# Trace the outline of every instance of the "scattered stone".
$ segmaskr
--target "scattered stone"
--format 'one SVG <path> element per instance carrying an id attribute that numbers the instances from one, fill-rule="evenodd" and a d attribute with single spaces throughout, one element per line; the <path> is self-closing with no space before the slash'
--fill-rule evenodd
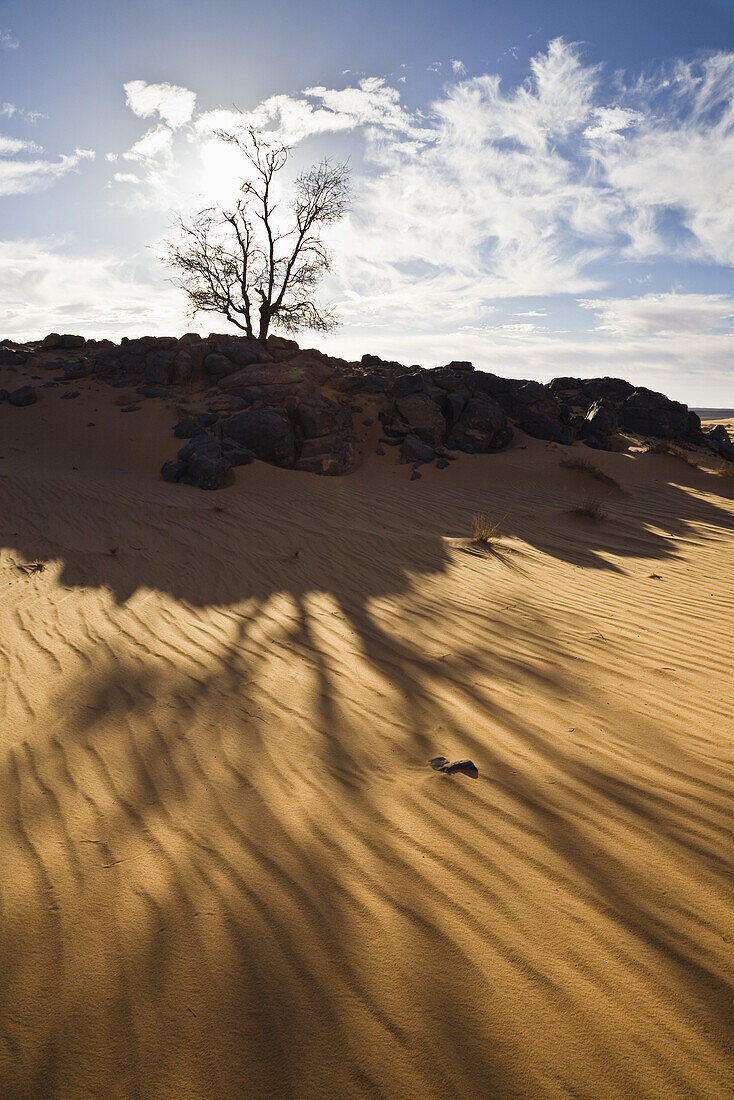
<path id="1" fill-rule="evenodd" d="M 74 391 L 67 391 L 61 395 L 61 399 L 70 400 L 80 397 L 80 391 L 76 390 Z"/>
<path id="2" fill-rule="evenodd" d="M 472 778 L 477 778 L 479 773 L 475 764 L 468 758 L 463 759 L 450 763 L 444 756 L 439 756 L 432 759 L 429 763 L 432 768 L 445 774 L 451 775 L 459 773 L 466 775 Z"/>
<path id="3" fill-rule="evenodd" d="M 154 383 L 146 383 L 136 389 L 136 393 L 140 396 L 147 399 L 164 398 L 171 396 L 171 387 Z"/>
<path id="4" fill-rule="evenodd" d="M 9 393 L 7 399 L 11 404 L 17 407 L 25 407 L 36 403 L 38 399 L 36 391 L 33 386 L 27 385 L 19 388 Z"/>

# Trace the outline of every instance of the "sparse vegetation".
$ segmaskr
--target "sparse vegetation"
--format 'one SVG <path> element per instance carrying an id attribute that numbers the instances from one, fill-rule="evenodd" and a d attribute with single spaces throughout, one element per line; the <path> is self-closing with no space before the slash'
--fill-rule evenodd
<path id="1" fill-rule="evenodd" d="M 43 572 L 45 568 L 45 562 L 41 560 L 34 560 L 33 562 L 26 564 L 21 564 L 17 566 L 19 571 L 27 575 L 32 575 Z"/>
<path id="2" fill-rule="evenodd" d="M 696 457 L 681 447 L 665 442 L 661 441 L 650 447 L 647 453 L 658 454 L 665 454 L 678 459 L 693 469 L 701 469 L 701 465 Z"/>
<path id="3" fill-rule="evenodd" d="M 576 458 L 570 458 L 560 461 L 560 467 L 578 472 L 583 473 L 601 483 L 611 487 L 619 489 L 620 485 L 618 481 L 603 471 L 597 466 L 586 459 Z"/>
<path id="4" fill-rule="evenodd" d="M 475 512 L 472 518 L 471 533 L 472 541 L 476 546 L 485 547 L 491 547 L 497 540 L 499 535 L 500 525 L 500 521 L 495 521 L 485 512 Z"/>
<path id="5" fill-rule="evenodd" d="M 606 514 L 600 501 L 596 498 L 588 497 L 585 501 L 569 509 L 570 514 L 586 519 L 600 521 L 606 519 Z"/>

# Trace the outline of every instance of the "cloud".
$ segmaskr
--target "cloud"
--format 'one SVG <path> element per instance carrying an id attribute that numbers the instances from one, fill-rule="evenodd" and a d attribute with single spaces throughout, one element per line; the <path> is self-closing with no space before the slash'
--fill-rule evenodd
<path id="1" fill-rule="evenodd" d="M 147 160 L 168 159 L 172 153 L 173 136 L 172 131 L 165 126 L 161 126 L 149 131 L 132 146 L 128 151 L 123 154 L 124 159 L 133 160 Z"/>
<path id="2" fill-rule="evenodd" d="M 598 319 L 597 330 L 619 336 L 652 336 L 701 335 L 713 333 L 718 329 L 734 327 L 734 298 L 719 294 L 685 293 L 658 293 L 635 298 L 614 298 L 598 300 L 582 300 L 578 303 L 584 308 L 594 312 Z"/>
<path id="3" fill-rule="evenodd" d="M 457 59 L 451 59 L 450 64 L 453 72 L 455 76 L 462 76 L 466 74 L 466 68 L 464 64 L 461 60 Z"/>
<path id="4" fill-rule="evenodd" d="M 26 160 L 5 160 L 0 154 L 0 196 L 22 195 L 41 189 L 58 179 L 78 169 L 82 162 L 94 158 L 94 151 L 77 148 L 73 154 L 60 156 L 56 162 L 42 159 Z M 35 151 L 37 147 L 24 143 L 28 147 Z"/>
<path id="5" fill-rule="evenodd" d="M 12 155 L 19 152 L 40 152 L 41 148 L 32 142 L 21 139 L 12 138 L 0 134 L 0 156 Z"/>
<path id="6" fill-rule="evenodd" d="M 157 114 L 161 120 L 174 130 L 189 122 L 193 114 L 196 102 L 196 94 L 188 89 L 167 83 L 149 84 L 141 80 L 128 81 L 124 86 L 127 104 L 137 116 L 147 118 Z"/>
<path id="7" fill-rule="evenodd" d="M 134 333 L 159 334 L 181 332 L 185 309 L 181 293 L 161 279 L 154 260 L 146 254 L 130 256 L 123 261 L 112 255 L 80 255 L 71 253 L 42 240 L 0 241 L 0 330 L 18 340 L 30 339 L 54 330 L 79 332 L 83 335 L 117 337 Z"/>
<path id="8" fill-rule="evenodd" d="M 9 30 L 0 30 L 0 49 L 15 49 L 19 48 L 19 42 Z"/>

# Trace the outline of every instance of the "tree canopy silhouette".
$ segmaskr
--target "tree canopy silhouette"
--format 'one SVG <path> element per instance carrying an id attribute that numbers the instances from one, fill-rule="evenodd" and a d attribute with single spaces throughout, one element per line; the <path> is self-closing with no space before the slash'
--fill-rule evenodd
<path id="1" fill-rule="evenodd" d="M 250 126 L 234 132 L 218 131 L 218 138 L 241 149 L 251 168 L 240 189 L 240 196 L 233 209 L 204 208 L 187 220 L 179 217 L 177 224 L 180 236 L 168 244 L 168 263 L 180 273 L 176 281 L 189 297 L 193 315 L 201 311 L 220 313 L 249 336 L 265 342 L 271 325 L 292 333 L 304 327 L 328 332 L 336 323 L 331 311 L 316 304 L 314 291 L 332 261 L 320 234 L 323 228 L 342 218 L 349 201 L 348 166 L 324 161 L 297 176 L 289 206 L 292 219 L 289 226 L 279 217 L 275 177 L 286 165 L 291 149 L 282 143 L 270 141 Z"/>

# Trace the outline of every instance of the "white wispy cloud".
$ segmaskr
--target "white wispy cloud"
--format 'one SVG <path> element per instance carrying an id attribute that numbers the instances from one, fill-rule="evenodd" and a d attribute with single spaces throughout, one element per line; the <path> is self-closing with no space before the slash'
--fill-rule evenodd
<path id="1" fill-rule="evenodd" d="M 128 81 L 124 86 L 127 104 L 137 116 L 147 118 L 157 114 L 162 121 L 175 130 L 191 120 L 196 103 L 196 94 L 188 89 L 167 83 L 149 84 L 141 80 Z"/>
<path id="2" fill-rule="evenodd" d="M 721 294 L 671 292 L 645 295 L 640 297 L 580 300 L 580 306 L 597 314 L 599 331 L 621 336 L 671 336 L 686 335 L 701 336 L 710 334 L 721 328 L 734 328 L 734 298 Z"/>
<path id="3" fill-rule="evenodd" d="M 15 37 L 10 30 L 4 29 L 6 30 L 0 30 L 0 49 L 15 49 L 19 48 L 19 41 Z"/>
<path id="4" fill-rule="evenodd" d="M 56 161 L 41 159 L 26 160 L 8 159 L 0 155 L 0 196 L 6 196 L 27 194 L 49 185 L 61 177 L 78 169 L 83 161 L 93 159 L 95 154 L 92 150 L 78 149 L 73 154 L 61 155 Z"/>
<path id="5" fill-rule="evenodd" d="M 41 148 L 34 143 L 23 139 L 13 138 L 0 134 L 0 156 L 12 155 L 21 152 L 40 152 Z"/>

